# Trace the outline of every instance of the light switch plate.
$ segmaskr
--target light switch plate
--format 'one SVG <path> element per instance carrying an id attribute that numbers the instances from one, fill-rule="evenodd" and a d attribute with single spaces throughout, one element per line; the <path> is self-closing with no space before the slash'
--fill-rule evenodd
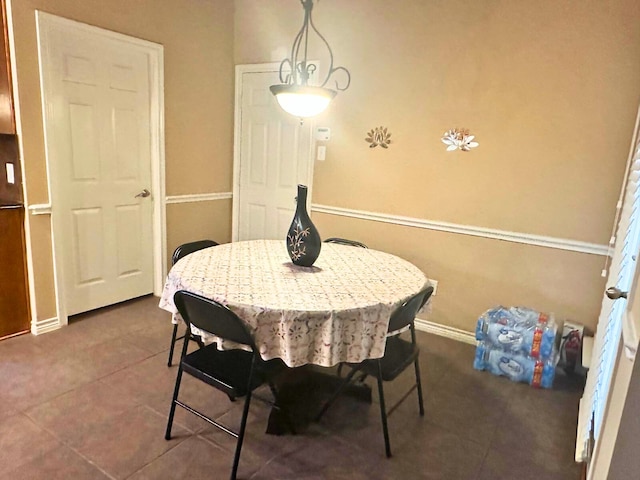
<path id="1" fill-rule="evenodd" d="M 317 148 L 317 157 L 316 157 L 318 161 L 324 161 L 326 157 L 326 146 L 322 145 L 319 145 Z"/>
<path id="2" fill-rule="evenodd" d="M 14 164 L 9 162 L 5 164 L 6 166 L 6 173 L 7 183 L 10 184 L 15 184 L 15 177 Z"/>

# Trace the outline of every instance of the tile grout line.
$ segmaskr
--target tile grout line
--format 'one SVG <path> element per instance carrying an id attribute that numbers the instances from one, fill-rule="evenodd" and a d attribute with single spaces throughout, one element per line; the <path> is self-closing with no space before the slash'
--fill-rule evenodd
<path id="1" fill-rule="evenodd" d="M 38 428 L 48 433 L 60 443 L 63 447 L 67 448 L 81 458 L 86 462 L 107 476 L 110 480 L 119 480 L 115 477 L 114 477 L 80 452 L 76 448 L 70 444 L 64 439 L 58 436 L 56 433 L 45 426 L 42 426 L 38 423 L 31 417 L 25 412 L 21 412 L 30 422 Z"/>

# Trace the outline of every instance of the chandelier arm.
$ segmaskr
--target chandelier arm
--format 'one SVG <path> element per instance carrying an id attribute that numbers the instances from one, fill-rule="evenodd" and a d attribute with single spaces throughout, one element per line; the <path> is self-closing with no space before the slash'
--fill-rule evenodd
<path id="1" fill-rule="evenodd" d="M 350 73 L 348 69 L 344 67 L 340 66 L 340 67 L 333 68 L 329 73 L 329 77 L 331 77 L 333 73 L 337 72 L 338 71 L 343 71 L 346 73 L 346 77 L 347 79 L 346 84 L 344 87 L 340 87 L 338 82 L 339 81 L 335 80 L 335 86 L 336 90 L 340 91 L 344 91 L 348 89 L 350 85 L 351 79 Z"/>
<path id="2" fill-rule="evenodd" d="M 288 63 L 289 67 L 288 69 L 285 69 L 290 72 L 291 70 L 291 62 L 288 58 L 284 58 L 280 64 L 279 71 L 279 79 L 282 84 L 290 84 L 291 80 L 291 73 L 286 73 L 288 74 L 284 75 L 285 67 Z"/>
<path id="3" fill-rule="evenodd" d="M 305 22 L 300 30 L 296 36 L 292 45 L 291 51 L 291 55 L 290 59 L 285 59 L 289 64 L 291 68 L 291 72 L 288 76 L 289 81 L 283 81 L 283 75 L 282 68 L 284 65 L 285 61 L 281 62 L 280 79 L 283 83 L 291 84 L 296 85 L 298 76 L 297 71 L 297 59 L 302 39 L 304 33 L 308 28 Z"/>
<path id="4" fill-rule="evenodd" d="M 311 12 L 313 7 L 312 0 L 309 0 L 309 8 L 305 8 L 304 29 L 304 59 L 301 66 L 301 83 L 307 86 L 309 77 L 308 64 L 308 44 L 309 30 L 308 26 L 311 18 Z"/>

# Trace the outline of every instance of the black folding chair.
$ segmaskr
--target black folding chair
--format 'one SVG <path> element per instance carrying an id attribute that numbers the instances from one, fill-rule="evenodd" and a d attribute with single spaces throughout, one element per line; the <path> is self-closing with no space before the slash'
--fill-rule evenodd
<path id="1" fill-rule="evenodd" d="M 406 301 L 391 314 L 384 356 L 379 359 L 370 359 L 358 364 L 347 364 L 351 369 L 337 390 L 324 406 L 315 419 L 320 419 L 344 389 L 354 378 L 356 374 L 361 373 L 359 377 L 361 381 L 369 375 L 377 379 L 386 456 L 391 458 L 391 450 L 387 423 L 387 419 L 395 410 L 413 391 L 417 389 L 420 416 L 424 416 L 423 397 L 419 366 L 419 348 L 416 342 L 414 320 L 417 313 L 433 293 L 433 287 L 429 286 L 424 289 Z M 413 363 L 414 364 L 415 374 L 415 382 L 396 404 L 387 411 L 384 396 L 383 382 L 392 381 Z M 411 341 L 403 340 L 400 335 L 408 326 L 411 336 Z"/>
<path id="2" fill-rule="evenodd" d="M 172 265 L 182 258 L 196 251 L 219 245 L 216 241 L 206 239 L 208 240 L 202 240 L 186 243 L 181 245 L 176 248 L 172 256 Z M 173 329 L 167 365 L 171 368 L 174 350 L 176 342 L 185 337 L 183 336 L 177 337 L 178 324 L 174 324 Z M 190 333 L 188 328 L 185 335 L 189 334 L 192 340 L 198 342 L 202 348 L 203 345 L 200 339 Z"/>
<path id="3" fill-rule="evenodd" d="M 325 243 L 333 243 L 352 246 L 363 248 L 368 248 L 366 245 L 360 242 L 352 240 L 342 238 L 334 237 L 330 237 L 332 238 L 328 238 L 323 241 Z"/>
<path id="4" fill-rule="evenodd" d="M 329 237 L 322 242 L 327 243 L 332 243 L 351 246 L 363 248 L 368 248 L 366 245 L 360 242 L 352 240 L 336 237 Z M 337 374 L 340 378 L 342 375 L 343 365 L 342 363 L 338 365 Z"/>
<path id="5" fill-rule="evenodd" d="M 218 350 L 216 344 L 208 345 L 189 354 L 186 353 L 189 339 L 185 336 L 165 437 L 169 441 L 176 406 L 180 406 L 214 426 L 237 438 L 236 446 L 230 480 L 236 478 L 251 398 L 255 389 L 267 382 L 275 400 L 271 401 L 256 396 L 282 411 L 292 433 L 296 433 L 288 416 L 280 407 L 276 389 L 271 379 L 276 373 L 287 367 L 278 359 L 266 362 L 262 360 L 249 330 L 233 312 L 223 305 L 190 292 L 178 291 L 174 296 L 174 301 L 188 328 L 193 325 L 222 339 L 248 346 L 250 351 L 239 349 L 224 351 Z M 234 431 L 178 399 L 181 381 L 183 372 L 193 376 L 226 394 L 232 402 L 244 396 L 245 400 L 239 431 Z"/>

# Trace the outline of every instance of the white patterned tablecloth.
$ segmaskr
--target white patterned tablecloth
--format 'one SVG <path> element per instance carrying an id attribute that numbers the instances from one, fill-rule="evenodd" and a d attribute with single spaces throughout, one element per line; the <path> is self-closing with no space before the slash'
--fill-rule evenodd
<path id="1" fill-rule="evenodd" d="M 174 314 L 174 321 L 181 321 L 173 301 L 174 294 L 179 290 L 186 290 L 217 301 L 227 306 L 251 327 L 262 357 L 266 360 L 280 357 L 290 368 L 310 364 L 333 366 L 340 362 L 360 362 L 368 358 L 383 357 L 389 317 L 394 309 L 425 286 L 427 279 L 423 272 L 409 262 L 390 254 L 374 250 L 323 242 L 320 255 L 312 268 L 294 266 L 288 256 L 284 240 L 257 240 L 225 244 L 198 251 L 185 257 L 176 263 L 168 274 L 159 307 Z"/>

